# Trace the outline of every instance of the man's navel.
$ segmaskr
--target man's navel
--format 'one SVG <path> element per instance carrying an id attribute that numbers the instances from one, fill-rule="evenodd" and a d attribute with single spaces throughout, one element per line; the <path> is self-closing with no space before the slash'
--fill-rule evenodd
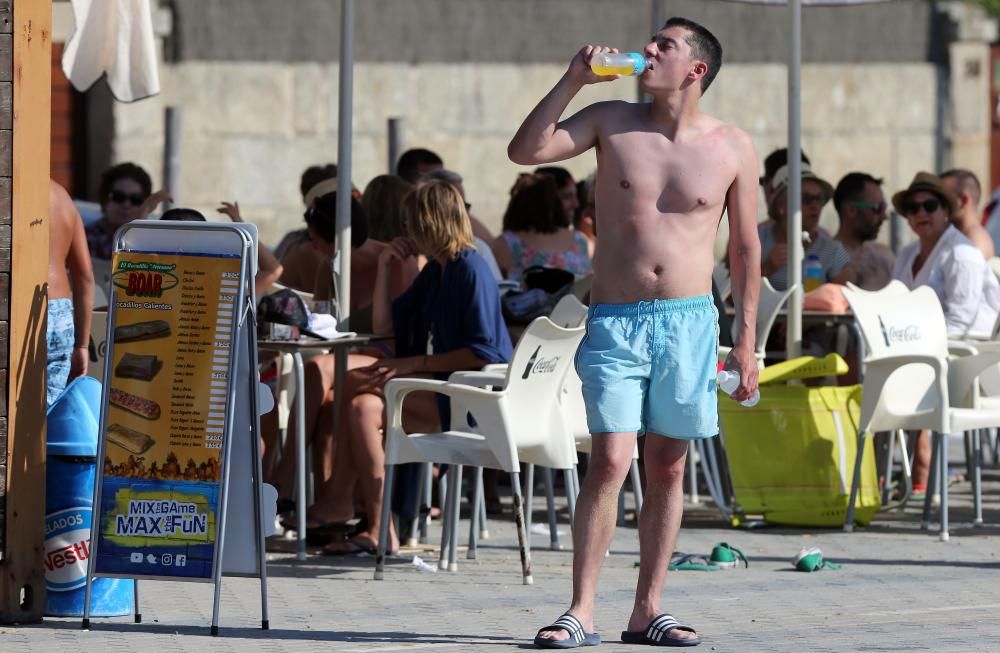
<path id="1" fill-rule="evenodd" d="M 626 190 L 630 188 L 630 182 L 626 179 L 621 179 L 620 184 L 621 188 L 626 189 Z"/>

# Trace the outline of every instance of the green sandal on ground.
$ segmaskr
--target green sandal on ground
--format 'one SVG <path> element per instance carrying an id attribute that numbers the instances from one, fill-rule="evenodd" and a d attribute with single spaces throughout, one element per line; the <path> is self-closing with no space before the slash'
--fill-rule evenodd
<path id="1" fill-rule="evenodd" d="M 699 571 L 716 571 L 722 568 L 716 564 L 713 564 L 704 556 L 696 554 L 691 554 L 675 552 L 668 566 L 668 571 L 682 571 L 686 570 Z"/>
<path id="2" fill-rule="evenodd" d="M 816 547 L 802 549 L 793 561 L 793 564 L 798 571 L 811 572 L 825 569 L 836 570 L 840 569 L 842 565 L 824 560 L 821 549 Z"/>
<path id="3" fill-rule="evenodd" d="M 710 562 L 722 568 L 736 568 L 741 561 L 747 569 L 750 566 L 748 560 L 744 553 L 739 549 L 727 543 L 723 542 L 715 545 L 710 555 Z"/>

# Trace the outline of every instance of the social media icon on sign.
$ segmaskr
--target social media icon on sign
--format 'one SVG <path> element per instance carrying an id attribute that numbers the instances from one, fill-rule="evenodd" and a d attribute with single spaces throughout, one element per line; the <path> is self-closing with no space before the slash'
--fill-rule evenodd
<path id="1" fill-rule="evenodd" d="M 174 558 L 175 566 L 182 567 L 186 566 L 186 554 L 177 554 Z"/>
<path id="2" fill-rule="evenodd" d="M 161 564 L 164 566 L 171 566 L 173 563 L 173 554 L 166 553 L 161 555 Z"/>
<path id="3" fill-rule="evenodd" d="M 130 563 L 141 564 L 143 560 L 143 554 L 140 552 L 132 552 L 130 555 Z"/>
<path id="4" fill-rule="evenodd" d="M 146 561 L 150 564 L 156 564 L 158 559 L 157 558 L 154 554 L 147 554 L 146 559 Z"/>

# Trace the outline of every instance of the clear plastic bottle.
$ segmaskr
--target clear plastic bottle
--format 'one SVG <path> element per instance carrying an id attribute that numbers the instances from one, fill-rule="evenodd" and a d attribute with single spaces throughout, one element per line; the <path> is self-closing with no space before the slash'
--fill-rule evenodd
<path id="1" fill-rule="evenodd" d="M 651 60 L 647 59 L 643 54 L 635 52 L 617 53 L 604 52 L 593 55 L 590 65 L 595 74 L 604 76 L 609 75 L 640 75 L 651 67 Z"/>
<path id="2" fill-rule="evenodd" d="M 718 372 L 717 379 L 717 384 L 720 389 L 728 395 L 730 395 L 737 390 L 740 384 L 740 375 L 738 371 L 724 369 Z M 759 390 L 755 390 L 754 394 L 749 398 L 740 402 L 743 407 L 753 407 L 759 402 L 760 398 Z"/>
<path id="3" fill-rule="evenodd" d="M 803 285 L 805 292 L 809 292 L 821 286 L 824 282 L 824 271 L 823 266 L 817 255 L 811 253 L 807 258 L 804 268 L 803 281 Z"/>

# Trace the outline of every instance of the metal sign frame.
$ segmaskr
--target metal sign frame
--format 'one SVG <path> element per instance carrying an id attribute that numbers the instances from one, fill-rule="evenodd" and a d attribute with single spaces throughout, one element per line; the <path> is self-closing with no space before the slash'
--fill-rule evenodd
<path id="1" fill-rule="evenodd" d="M 91 525 L 91 554 L 88 560 L 82 629 L 90 629 L 90 603 L 93 579 L 99 577 L 131 578 L 135 580 L 135 623 L 141 623 L 138 580 L 162 580 L 215 583 L 211 635 L 219 635 L 222 575 L 259 577 L 261 581 L 262 629 L 269 630 L 266 560 L 262 507 L 263 493 L 257 370 L 258 361 L 255 330 L 256 321 L 254 287 L 257 233 L 254 225 L 180 222 L 174 221 L 136 221 L 123 226 L 115 235 L 114 252 L 147 252 L 153 254 L 238 256 L 241 262 L 236 299 L 230 323 L 231 335 L 228 368 L 228 393 L 225 412 L 220 481 L 211 578 L 95 573 L 101 521 L 101 504 L 110 382 L 113 366 L 114 333 L 116 308 L 113 279 L 109 282 L 105 364 L 94 500 L 95 517 Z M 250 410 L 251 465 L 256 557 L 256 573 L 226 573 L 224 562 L 228 513 L 233 432 L 237 410 Z M 239 363 L 241 355 L 246 358 L 249 374 L 246 390 L 240 390 Z M 212 251 L 205 243 L 224 244 L 233 249 Z M 153 247 L 142 238 L 144 230 L 158 241 Z M 129 242 L 133 235 L 142 245 Z"/>

